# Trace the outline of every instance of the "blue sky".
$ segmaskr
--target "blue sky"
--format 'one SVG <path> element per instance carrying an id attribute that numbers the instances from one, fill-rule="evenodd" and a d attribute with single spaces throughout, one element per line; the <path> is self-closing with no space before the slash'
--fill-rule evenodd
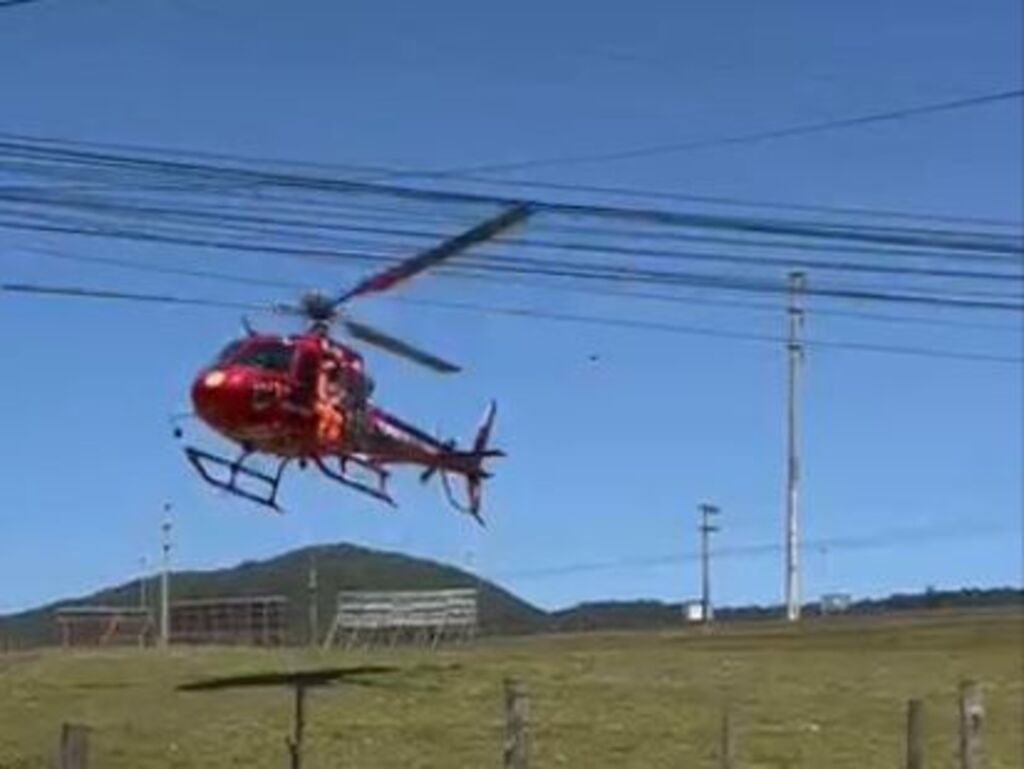
<path id="1" fill-rule="evenodd" d="M 133 577 L 142 555 L 156 556 L 161 503 L 170 498 L 176 510 L 177 563 L 190 569 L 227 565 L 315 542 L 344 540 L 467 564 L 544 606 L 610 597 L 684 598 L 699 592 L 695 562 L 541 575 L 531 571 L 696 551 L 696 503 L 709 498 L 724 508 L 722 548 L 779 541 L 782 529 L 785 365 L 782 349 L 755 343 L 539 323 L 426 309 L 384 300 L 366 303 L 364 316 L 468 366 L 466 375 L 447 380 L 371 354 L 380 401 L 413 421 L 466 435 L 490 396 L 501 402 L 497 439 L 510 451 L 488 491 L 487 530 L 448 512 L 435 489 L 399 481 L 400 511 L 386 511 L 309 476 L 292 476 L 285 490 L 292 512 L 281 518 L 216 497 L 191 475 L 170 435 L 166 415 L 185 406 L 191 376 L 239 328 L 237 317 L 215 312 L 4 298 L 0 303 L 4 350 L 0 565 L 0 613 Z M 328 162 L 447 168 L 721 136 L 1019 87 L 1023 40 L 1020 3 L 728 2 L 706 6 L 661 0 L 622 4 L 518 2 L 353 3 L 185 0 L 78 2 L 54 0 L 0 10 L 0 131 Z M 810 549 L 806 558 L 806 593 L 842 589 L 858 593 L 1021 582 L 1021 369 L 1005 365 L 815 351 L 805 377 L 805 533 L 810 540 L 891 534 L 888 547 Z M 642 160 L 517 172 L 509 178 L 619 185 L 757 199 L 1020 219 L 1022 110 L 1018 102 L 816 136 Z M 783 331 L 783 317 L 699 306 L 654 307 L 425 277 L 408 295 L 587 311 L 774 334 Z M 96 255 L 135 255 L 142 247 L 0 233 L 3 279 L 214 293 L 218 287 L 69 265 L 26 250 L 43 244 Z M 904 328 L 812 315 L 808 329 L 821 337 L 1021 351 L 1021 336 L 1013 332 Z M 722 558 L 715 577 L 719 602 L 776 601 L 781 587 L 780 555 Z M 360 271 L 271 264 L 240 254 L 231 266 L 327 287 L 353 280 Z M 144 256 L 171 264 L 200 256 L 150 249 Z M 283 299 L 271 292 L 228 290 L 232 298 Z"/>

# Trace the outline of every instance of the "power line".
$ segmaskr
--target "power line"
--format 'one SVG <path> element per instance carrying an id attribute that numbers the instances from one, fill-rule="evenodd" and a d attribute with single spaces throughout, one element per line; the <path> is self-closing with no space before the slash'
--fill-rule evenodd
<path id="1" fill-rule="evenodd" d="M 0 283 L 0 292 L 73 298 L 121 301 L 171 305 L 195 306 L 222 309 L 260 311 L 269 311 L 269 306 L 238 302 L 181 297 L 162 294 L 152 294 L 76 287 L 52 286 L 24 283 Z"/>
<path id="2" fill-rule="evenodd" d="M 32 247 L 23 250 L 29 253 L 38 254 L 66 261 L 111 267 L 144 273 L 203 279 L 240 285 L 291 289 L 299 291 L 308 289 L 308 286 L 295 282 L 265 279 L 255 277 L 205 270 L 159 266 L 113 257 L 102 257 L 67 253 L 48 248 Z"/>
<path id="3" fill-rule="evenodd" d="M 599 326 L 761 342 L 780 343 L 784 338 L 770 335 L 731 331 L 706 327 L 619 318 L 479 305 L 431 300 L 393 299 L 411 304 L 505 316 L 539 319 Z M 133 301 L 152 304 L 181 305 L 260 312 L 275 312 L 275 305 L 247 303 L 170 295 L 23 283 L 0 283 L 0 291 L 10 293 L 100 300 Z M 808 339 L 803 341 L 808 346 L 869 352 L 985 362 L 1020 364 L 1024 359 L 1019 357 L 911 346 L 904 346 L 815 339 Z"/>
<path id="4" fill-rule="evenodd" d="M 393 261 L 396 247 L 445 235 L 434 227 L 385 226 L 378 222 L 338 220 L 336 213 L 326 217 L 280 216 L 281 196 L 303 190 L 331 196 L 384 198 L 390 204 L 376 212 L 400 219 L 410 212 L 394 207 L 400 203 L 494 205 L 499 197 L 436 191 L 271 173 L 84 153 L 17 147 L 11 150 L 47 170 L 121 186 L 163 182 L 161 195 L 173 189 L 175 197 L 160 201 L 45 193 L 8 189 L 6 195 L 28 209 L 14 210 L 0 224 L 12 228 L 195 246 L 226 251 L 248 251 L 300 258 L 328 258 L 360 263 Z M 985 233 L 923 228 L 865 226 L 846 222 L 809 222 L 763 217 L 757 218 L 568 204 L 558 201 L 529 201 L 526 205 L 548 214 L 654 225 L 676 235 L 671 228 L 732 230 L 752 239 L 749 245 L 779 251 L 797 246 L 776 241 L 781 234 L 849 249 L 850 241 L 870 244 L 881 256 L 888 249 L 953 249 L 959 258 L 1019 257 L 1019 240 Z M 486 249 L 453 271 L 461 277 L 530 277 L 583 284 L 596 295 L 610 282 L 779 295 L 785 290 L 776 278 L 622 266 L 603 262 L 512 256 Z M 815 269 L 948 280 L 1017 281 L 1017 275 L 1003 272 L 771 257 L 626 246 L 608 238 L 636 239 L 648 233 L 603 232 L 604 241 L 530 237 L 509 241 L 505 246 L 626 258 L 668 258 L 757 267 L 811 266 Z M 938 308 L 1022 311 L 1016 296 L 989 291 L 968 291 L 962 286 L 939 290 L 892 290 L 847 283 L 821 283 L 807 293 L 818 298 L 910 304 Z M 276 190 L 274 200 L 245 201 L 258 212 L 207 210 L 212 202 L 223 202 L 223 187 L 210 187 L 210 183 L 230 183 L 233 196 L 240 190 Z M 355 251 L 323 246 L 336 232 L 355 233 L 372 244 L 372 251 Z M 862 350 L 947 355 L 952 351 L 864 343 L 849 343 Z M 211 270 L 162 267 L 164 273 L 235 281 Z M 635 325 L 630 319 L 584 318 L 573 322 L 610 321 Z M 189 192 L 194 182 L 202 183 L 202 193 Z M 253 285 L 270 283 L 257 277 L 248 281 Z M 220 197 L 211 202 L 211 189 Z M 498 308 L 521 314 L 517 308 Z M 929 251 L 922 258 L 940 255 Z M 259 209 L 273 207 L 266 215 Z"/>
<path id="5" fill-rule="evenodd" d="M 773 283 L 687 272 L 615 267 L 607 264 L 568 262 L 549 259 L 542 260 L 502 255 L 463 259 L 464 264 L 492 272 L 530 274 L 586 280 L 617 281 L 695 286 L 757 292 L 780 292 L 780 287 Z M 134 229 L 86 228 L 79 224 L 65 225 L 9 218 L 0 220 L 0 227 L 170 243 L 207 247 L 221 250 L 250 251 L 287 255 L 340 257 L 351 260 L 379 261 L 389 256 L 321 248 L 277 246 L 263 239 L 258 243 L 235 240 L 228 241 L 207 237 L 192 237 Z M 1022 305 L 999 300 L 1018 296 L 999 293 L 959 291 L 960 297 L 927 293 L 883 292 L 857 287 L 830 286 L 814 287 L 810 294 L 839 298 L 956 306 L 966 308 L 1020 311 Z M 369 234 L 399 235 L 435 239 L 441 233 L 404 229 L 356 226 L 348 229 Z M 981 278 L 1017 281 L 1017 276 L 1009 273 L 975 273 Z M 599 252 L 608 251 L 612 254 L 630 255 L 631 250 L 613 246 L 593 246 Z M 751 257 L 737 257 L 726 254 L 699 254 L 704 258 L 748 261 Z M 960 271 L 923 270 L 936 277 L 962 276 Z M 687 252 L 659 251 L 660 256 L 688 257 Z M 548 246 L 542 241 L 533 241 L 533 247 Z M 581 248 L 591 248 L 589 244 L 579 244 Z M 887 267 L 883 265 L 878 268 L 886 272 Z M 551 247 L 562 245 L 552 241 Z"/>
<path id="6" fill-rule="evenodd" d="M 483 164 L 436 172 L 439 176 L 472 173 L 490 173 L 533 168 L 627 160 L 722 147 L 761 143 L 766 141 L 840 130 L 872 124 L 977 107 L 1022 98 L 1024 89 L 1013 89 L 947 101 L 924 104 L 870 113 L 833 120 L 802 124 L 717 138 L 661 144 L 638 148 L 601 153 L 556 156 L 515 162 Z"/>
<path id="7" fill-rule="evenodd" d="M 470 173 L 459 173 L 453 177 L 460 180 L 507 188 L 536 189 L 563 192 L 579 192 L 639 199 L 671 201 L 736 207 L 862 217 L 956 224 L 979 225 L 1020 230 L 1024 224 L 1024 220 L 1012 220 L 986 217 L 964 216 L 885 209 L 872 207 L 819 205 L 781 201 L 756 200 L 743 197 L 699 194 L 616 186 L 558 182 L 546 180 L 518 180 L 481 176 Z M 413 178 L 446 178 L 445 172 L 392 170 L 391 175 Z M 388 169 L 381 169 L 385 179 Z"/>
<path id="8" fill-rule="evenodd" d="M 1021 281 L 1021 275 L 1017 273 L 922 267 L 854 262 L 823 261 L 803 258 L 743 255 L 732 253 L 697 251 L 683 251 L 623 245 L 599 244 L 583 242 L 520 238 L 506 240 L 508 245 L 539 249 L 663 259 L 718 262 L 761 267 L 800 267 L 830 272 L 871 273 L 925 277 L 994 281 L 1010 280 Z"/>
<path id="9" fill-rule="evenodd" d="M 911 546 L 927 541 L 939 541 L 989 535 L 1005 531 L 1007 526 L 1000 522 L 979 522 L 971 521 L 879 530 L 858 535 L 805 539 L 800 548 L 806 552 L 826 548 L 832 551 L 878 549 Z M 628 557 L 598 561 L 568 563 L 555 566 L 493 572 L 492 578 L 513 579 L 544 579 L 592 572 L 657 567 L 700 561 L 701 551 L 695 550 L 682 553 L 677 552 L 657 555 Z M 774 556 L 784 549 L 777 541 L 726 546 L 716 549 L 716 559 L 742 559 Z"/>
<path id="10" fill-rule="evenodd" d="M 88 163 L 125 170 L 183 174 L 206 179 L 217 178 L 264 184 L 274 184 L 289 188 L 384 196 L 400 200 L 455 204 L 505 207 L 525 202 L 536 210 L 571 216 L 586 216 L 709 229 L 730 229 L 765 235 L 794 235 L 832 240 L 839 239 L 890 245 L 939 245 L 953 250 L 986 251 L 1018 255 L 1023 251 L 1019 240 L 995 239 L 989 235 L 986 242 L 979 241 L 977 233 L 884 227 L 867 227 L 833 222 L 814 222 L 703 214 L 644 208 L 627 208 L 605 205 L 569 203 L 563 201 L 527 200 L 462 191 L 427 189 L 346 179 L 331 179 L 246 170 L 126 156 L 104 155 L 81 151 L 28 149 L 0 141 L 0 151 L 27 151 L 34 155 L 49 153 L 67 162 Z"/>
<path id="11" fill-rule="evenodd" d="M 706 327 L 619 318 L 517 308 L 496 307 L 460 302 L 406 298 L 395 298 L 394 301 L 416 305 L 515 317 L 528 318 L 619 328 L 762 342 L 777 344 L 787 342 L 784 337 L 765 334 L 729 331 Z M 803 344 L 814 347 L 855 350 L 869 352 L 1018 364 L 1024 361 L 1022 357 L 955 351 L 934 348 L 812 339 L 805 339 Z"/>
<path id="12" fill-rule="evenodd" d="M 510 246 L 535 250 L 551 250 L 602 255 L 682 260 L 767 267 L 801 267 L 826 271 L 868 274 L 872 273 L 939 278 L 956 278 L 993 281 L 1021 279 L 1022 273 L 940 268 L 855 261 L 832 261 L 799 257 L 684 250 L 588 241 L 537 238 L 514 238 L 503 241 Z M 248 226 L 260 234 L 277 234 L 268 224 L 284 229 L 313 226 L 333 232 L 359 233 L 365 235 L 411 238 L 434 241 L 447 235 L 444 231 L 429 229 L 317 221 L 245 214 L 231 214 L 206 210 L 183 210 L 158 206 L 82 200 L 78 201 L 57 201 L 52 204 L 62 208 L 81 208 L 106 215 L 139 215 L 186 222 L 215 224 L 223 228 L 229 224 L 239 224 L 243 233 Z M 733 244 L 787 250 L 791 248 L 812 248 L 814 244 L 763 244 L 735 239 L 720 239 Z M 618 237 L 651 238 L 645 233 L 626 232 Z M 937 255 L 899 250 L 897 253 L 924 257 Z M 0 191 L 0 199 L 26 201 Z M 886 253 L 876 247 L 863 252 L 879 255 Z M 970 259 L 987 258 L 972 254 Z"/>
<path id="13" fill-rule="evenodd" d="M 509 201 L 495 197 L 457 195 L 454 199 L 452 191 L 433 190 L 387 187 L 367 187 L 365 183 L 339 180 L 315 179 L 297 179 L 289 177 L 285 180 L 290 184 L 301 184 L 314 188 L 318 185 L 322 190 L 343 191 L 360 194 L 380 194 L 409 198 L 413 200 L 429 201 L 440 195 L 439 201 L 450 203 L 460 202 L 465 203 L 473 202 L 483 205 L 508 205 Z M 964 233 L 935 230 L 903 229 L 904 236 L 947 236 L 940 244 L 950 248 L 987 249 L 995 248 L 1003 252 L 1009 244 L 1010 253 L 1020 252 L 1019 242 L 993 241 L 988 237 L 988 242 L 976 244 L 963 242 Z M 560 213 L 583 215 L 595 215 L 602 214 L 606 216 L 623 215 L 634 217 L 639 215 L 663 217 L 677 212 L 654 212 L 635 209 L 617 209 L 605 207 L 597 209 L 590 207 L 567 209 L 562 206 Z M 834 238 L 847 237 L 858 230 L 849 226 L 841 227 L 834 223 L 823 225 L 815 222 L 816 231 L 796 230 L 797 235 Z M 81 153 L 75 153 L 70 160 L 77 162 L 114 164 L 120 167 L 126 164 L 137 171 L 140 163 L 153 165 L 152 160 L 123 158 L 113 160 L 88 156 L 82 159 Z M 895 230 L 873 227 L 868 230 L 875 241 L 890 235 Z M 200 173 L 207 179 L 210 174 L 225 173 L 224 169 L 199 169 L 186 167 L 185 172 Z M 676 224 L 689 224 L 695 226 L 722 225 L 723 221 L 677 221 Z M 140 170 L 158 171 L 165 173 L 170 170 L 181 171 L 176 163 L 171 170 L 167 168 L 168 163 L 161 163 L 155 168 L 144 167 Z M 282 179 L 255 174 L 253 182 L 282 183 Z M 550 208 L 561 204 L 539 201 L 533 201 L 531 205 Z M 739 223 L 745 222 L 743 228 L 750 229 L 749 219 L 732 217 Z M 238 175 L 237 170 L 227 169 L 233 177 Z M 957 240 L 949 241 L 948 236 L 957 236 Z M 925 240 L 922 245 L 936 245 Z M 786 222 L 792 225 L 800 222 Z"/>
<path id="14" fill-rule="evenodd" d="M 782 294 L 786 288 L 776 281 L 678 271 L 655 270 L 584 264 L 512 257 L 463 259 L 465 267 L 497 274 L 532 275 L 596 282 L 639 283 L 663 286 L 681 286 L 765 294 Z M 59 232 L 107 238 L 120 238 L 155 243 L 171 243 L 231 251 L 247 251 L 306 258 L 321 257 L 370 262 L 392 261 L 390 256 L 315 248 L 304 248 L 180 236 L 152 233 L 124 232 L 110 229 L 98 231 L 57 225 L 19 223 L 0 219 L 0 227 L 48 232 Z M 888 292 L 854 287 L 825 285 L 808 288 L 808 295 L 839 299 L 847 299 L 965 309 L 1022 312 L 1024 303 L 1006 301 L 1001 294 L 984 294 L 979 298 L 928 293 Z"/>
<path id="15" fill-rule="evenodd" d="M 535 180 L 513 180 L 475 176 L 466 171 L 433 171 L 421 169 L 406 169 L 364 164 L 336 164 L 308 161 L 269 159 L 261 159 L 229 153 L 191 150 L 178 150 L 133 144 L 88 141 L 32 136 L 10 132 L 0 132 L 0 136 L 15 141 L 42 143 L 71 148 L 76 147 L 152 154 L 165 157 L 214 160 L 246 165 L 261 163 L 287 168 L 335 172 L 372 174 L 379 178 L 453 178 L 493 185 L 566 191 L 581 191 L 601 194 L 735 206 L 913 220 L 979 224 L 1004 227 L 1020 228 L 1022 222 L 979 217 L 968 217 L 873 208 L 830 206 L 746 199 L 732 196 L 716 196 L 580 184 L 572 184 Z"/>
<path id="16" fill-rule="evenodd" d="M 260 158 L 223 152 L 163 148 L 145 145 L 36 136 L 0 131 L 0 138 L 15 142 L 28 142 L 62 147 L 147 154 L 171 158 L 225 162 L 247 166 L 260 163 L 293 170 L 369 174 L 382 178 L 456 178 L 460 180 L 509 187 L 529 188 L 568 192 L 584 192 L 608 195 L 743 207 L 884 218 L 1020 228 L 1022 221 L 862 207 L 819 205 L 800 203 L 758 200 L 732 196 L 717 196 L 631 188 L 536 180 L 514 180 L 498 178 L 478 177 L 469 172 L 419 169 L 406 169 L 377 165 Z"/>
<path id="17" fill-rule="evenodd" d="M 598 286 L 583 286 L 552 284 L 521 278 L 509 279 L 454 269 L 440 273 L 441 277 L 500 283 L 506 286 L 512 285 L 552 291 L 578 293 L 583 295 L 663 302 L 673 304 L 730 308 L 748 311 L 771 313 L 777 315 L 785 309 L 785 304 L 735 299 L 716 299 L 700 296 L 678 295 L 621 289 L 605 288 Z M 1003 332 L 1024 333 L 1024 329 L 1019 325 L 988 323 L 911 315 L 895 315 L 849 310 L 841 310 L 815 307 L 815 315 L 853 319 L 874 322 L 999 331 Z"/>
<path id="18" fill-rule="evenodd" d="M 611 289 L 594 286 L 583 287 L 543 283 L 522 278 L 511 279 L 454 268 L 439 271 L 440 277 L 499 283 L 503 285 L 518 285 L 545 290 L 574 292 L 589 295 L 668 302 L 673 304 L 723 307 L 779 314 L 785 305 L 773 303 L 758 303 L 748 300 L 728 300 Z M 101 257 L 77 254 L 40 247 L 23 248 L 26 253 L 38 254 L 62 260 L 117 268 L 137 272 L 195 278 L 242 285 L 278 288 L 301 291 L 309 289 L 308 285 L 291 281 L 275 280 L 202 269 L 168 267 L 112 257 Z M 931 325 L 947 327 L 1022 332 L 1021 327 L 1017 326 L 944 319 L 815 308 L 815 315 L 839 317 L 878 322 Z"/>

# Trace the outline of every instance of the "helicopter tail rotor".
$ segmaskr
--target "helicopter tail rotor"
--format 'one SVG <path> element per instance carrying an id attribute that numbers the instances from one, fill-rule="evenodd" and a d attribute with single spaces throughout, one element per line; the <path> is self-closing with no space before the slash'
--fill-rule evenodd
<path id="1" fill-rule="evenodd" d="M 452 488 L 450 476 L 452 471 L 440 469 L 441 482 L 446 498 L 452 507 L 471 516 L 481 525 L 485 525 L 481 515 L 483 482 L 492 476 L 484 467 L 484 462 L 488 459 L 504 456 L 504 451 L 489 448 L 489 441 L 496 415 L 496 403 L 491 400 L 479 426 L 470 450 L 458 453 L 468 464 L 458 472 L 464 478 L 466 486 L 466 501 L 458 500 Z M 425 473 L 424 481 L 430 477 Z"/>

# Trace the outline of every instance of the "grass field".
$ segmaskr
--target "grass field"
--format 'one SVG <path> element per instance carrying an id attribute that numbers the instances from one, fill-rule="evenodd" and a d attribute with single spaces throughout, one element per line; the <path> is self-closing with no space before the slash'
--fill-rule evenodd
<path id="1" fill-rule="evenodd" d="M 732 702 L 737 715 L 739 766 L 747 768 L 865 769 L 901 767 L 905 700 L 912 696 L 925 699 L 928 767 L 956 767 L 956 687 L 962 677 L 982 682 L 988 716 L 985 727 L 989 769 L 1019 769 L 1024 763 L 1021 726 L 1024 722 L 1024 627 L 1020 613 L 951 613 L 913 618 L 818 620 L 796 629 L 769 623 L 725 628 L 709 636 L 692 631 L 548 636 L 482 642 L 471 648 L 434 652 L 402 650 L 361 653 L 211 649 L 24 653 L 0 656 L 0 768 L 51 767 L 61 721 L 72 720 L 92 726 L 94 769 L 149 769 L 155 767 L 283 767 L 291 712 L 291 694 L 280 689 L 185 694 L 175 686 L 205 676 L 372 662 L 400 667 L 376 687 L 335 687 L 310 694 L 306 767 L 500 767 L 503 737 L 502 679 L 510 674 L 524 679 L 531 693 L 532 767 L 713 767 L 722 703 Z"/>

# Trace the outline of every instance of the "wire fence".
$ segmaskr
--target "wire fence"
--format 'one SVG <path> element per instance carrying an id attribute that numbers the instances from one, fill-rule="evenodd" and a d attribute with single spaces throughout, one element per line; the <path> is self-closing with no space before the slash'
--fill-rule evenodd
<path id="1" fill-rule="evenodd" d="M 948 696 L 949 709 L 956 708 L 955 733 L 947 736 L 950 748 L 941 755 L 928 751 L 929 737 L 934 728 L 924 701 L 919 698 L 908 699 L 903 713 L 891 715 L 891 732 L 899 734 L 900 756 L 887 765 L 910 769 L 925 769 L 929 766 L 954 766 L 958 769 L 983 769 L 986 765 L 986 709 L 982 686 L 975 680 L 962 680 L 955 695 Z M 504 719 L 502 739 L 493 741 L 491 748 L 494 760 L 487 764 L 510 769 L 529 769 L 543 764 L 534 760 L 533 733 L 538 725 L 531 706 L 532 699 L 528 683 L 518 678 L 506 678 L 503 683 L 503 701 Z M 717 769 L 737 769 L 762 765 L 745 758 L 746 722 L 751 714 L 742 706 L 728 702 L 713 720 L 717 727 L 704 733 L 700 740 L 705 765 Z M 91 769 L 90 755 L 94 744 L 101 744 L 104 738 L 103 729 L 92 729 L 88 724 L 67 722 L 61 725 L 56 753 L 58 769 Z M 280 764 L 296 769 L 308 765 L 306 691 L 299 685 L 295 690 L 295 706 L 291 733 L 284 741 Z M 650 739 L 652 735 L 648 730 L 639 730 L 638 739 Z M 821 756 L 819 766 L 831 766 L 828 756 Z M 236 759 L 224 755 L 224 765 L 237 763 Z M 864 767 L 873 765 L 865 760 Z M 995 765 L 1005 765 L 997 759 Z M 328 765 L 317 761 L 316 766 Z"/>

